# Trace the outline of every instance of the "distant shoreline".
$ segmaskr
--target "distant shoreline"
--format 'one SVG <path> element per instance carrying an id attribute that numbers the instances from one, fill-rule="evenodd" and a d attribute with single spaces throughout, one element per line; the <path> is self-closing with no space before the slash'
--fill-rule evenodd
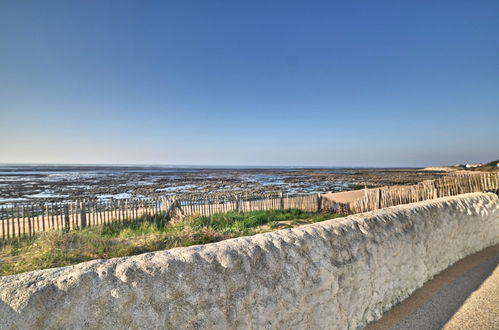
<path id="1" fill-rule="evenodd" d="M 44 168 L 55 168 L 59 169 L 68 168 L 105 168 L 124 169 L 129 168 L 168 169 L 186 169 L 235 170 L 240 169 L 244 170 L 259 169 L 267 169 L 271 170 L 286 169 L 310 170 L 327 169 L 422 169 L 425 167 L 411 167 L 389 166 L 298 166 L 286 165 L 282 166 L 262 165 L 161 165 L 139 164 L 61 164 L 39 163 L 0 163 L 0 169 L 12 167 L 19 168 L 31 168 L 35 167 Z"/>
<path id="2" fill-rule="evenodd" d="M 147 196 L 167 196 L 205 198 L 241 194 L 245 195 L 275 193 L 294 195 L 320 194 L 354 190 L 366 187 L 375 187 L 391 185 L 412 184 L 446 175 L 445 173 L 403 168 L 349 168 L 325 167 L 313 168 L 279 167 L 248 168 L 236 167 L 188 167 L 128 166 L 28 165 L 14 166 L 0 166 L 0 203 L 17 202 L 24 200 L 32 200 L 40 202 L 73 200 L 78 199 L 104 199 L 143 198 Z"/>

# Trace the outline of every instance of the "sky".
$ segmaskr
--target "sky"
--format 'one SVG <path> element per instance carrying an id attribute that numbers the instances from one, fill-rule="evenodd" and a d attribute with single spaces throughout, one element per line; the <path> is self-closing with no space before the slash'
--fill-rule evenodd
<path id="1" fill-rule="evenodd" d="M 34 1 L 0 0 L 0 163 L 48 163 L 320 166 L 423 166 L 492 161 L 499 155 L 499 1 L 120 1 Z"/>

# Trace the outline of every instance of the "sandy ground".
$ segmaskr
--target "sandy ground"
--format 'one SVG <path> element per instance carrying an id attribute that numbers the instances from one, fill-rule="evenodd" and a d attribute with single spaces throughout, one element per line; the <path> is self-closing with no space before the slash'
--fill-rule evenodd
<path id="1" fill-rule="evenodd" d="M 384 314 L 381 319 L 367 326 L 367 330 L 395 329 L 399 330 L 408 329 L 499 329 L 499 245 L 495 245 L 460 261 L 439 274 L 432 280 L 426 283 L 408 298 Z"/>
<path id="2" fill-rule="evenodd" d="M 454 172 L 459 170 L 459 168 L 452 167 L 446 166 L 436 166 L 434 167 L 429 167 L 422 169 L 425 171 L 435 171 L 450 172 Z"/>
<path id="3" fill-rule="evenodd" d="M 355 201 L 361 199 L 364 195 L 364 189 L 359 189 L 361 190 L 356 190 L 340 192 L 324 194 L 322 196 L 330 200 L 340 203 L 346 203 Z M 399 185 L 396 185 L 392 186 L 385 186 L 382 188 L 396 189 L 404 186 Z"/>
<path id="4" fill-rule="evenodd" d="M 357 190 L 341 192 L 326 194 L 322 196 L 330 200 L 341 203 L 346 203 L 354 201 L 362 198 L 364 194 L 364 190 L 362 188 L 361 190 Z"/>

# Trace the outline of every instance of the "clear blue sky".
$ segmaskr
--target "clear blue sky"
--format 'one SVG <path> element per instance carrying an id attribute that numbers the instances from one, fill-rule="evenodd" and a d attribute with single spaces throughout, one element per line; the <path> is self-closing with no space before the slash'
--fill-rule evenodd
<path id="1" fill-rule="evenodd" d="M 499 156 L 499 1 L 119 1 L 4 1 L 0 2 L 0 162 L 271 165 L 384 166 L 419 166 L 493 160 Z"/>

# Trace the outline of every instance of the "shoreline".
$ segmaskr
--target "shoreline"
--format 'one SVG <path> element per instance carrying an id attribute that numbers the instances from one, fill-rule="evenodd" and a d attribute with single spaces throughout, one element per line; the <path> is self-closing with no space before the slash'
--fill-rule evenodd
<path id="1" fill-rule="evenodd" d="M 431 172 L 418 169 L 395 169 L 391 168 L 373 169 L 346 168 L 292 169 L 218 169 L 202 168 L 198 169 L 148 168 L 135 168 L 131 169 L 102 167 L 97 168 L 79 167 L 63 170 L 57 168 L 35 167 L 28 170 L 24 167 L 5 169 L 0 166 L 0 202 L 15 202 L 29 201 L 48 202 L 81 199 L 105 199 L 138 198 L 145 196 L 210 196 L 214 197 L 241 194 L 283 193 L 293 195 L 314 194 L 319 193 L 323 194 L 344 191 L 392 185 L 414 184 L 425 180 L 438 178 L 448 174 L 443 172 Z"/>

